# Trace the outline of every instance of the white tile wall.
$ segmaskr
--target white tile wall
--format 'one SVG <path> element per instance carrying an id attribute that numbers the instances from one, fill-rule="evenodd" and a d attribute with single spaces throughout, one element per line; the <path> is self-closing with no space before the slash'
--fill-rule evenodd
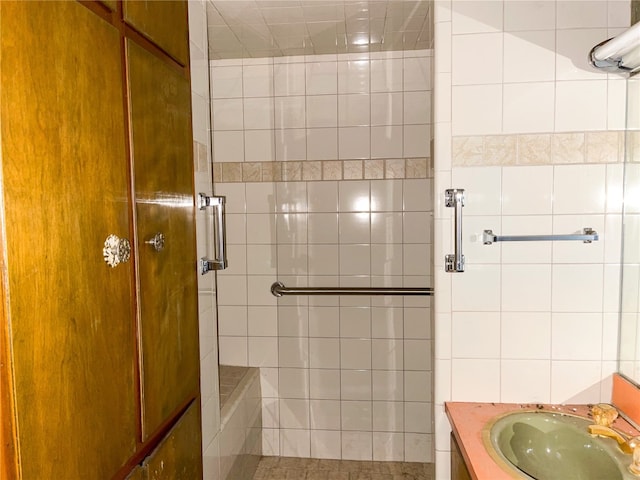
<path id="1" fill-rule="evenodd" d="M 615 334 L 602 335 L 603 325 L 618 314 L 617 300 L 610 299 L 606 289 L 616 292 L 619 252 L 619 165 L 590 164 L 502 167 L 450 167 L 452 136 L 598 131 L 624 128 L 624 95 L 619 94 L 619 81 L 588 67 L 584 58 L 593 45 L 613 35 L 612 30 L 629 25 L 629 2 L 608 1 L 540 2 L 461 2 L 436 2 L 435 15 L 436 50 L 434 54 L 435 208 L 434 274 L 436 291 L 435 340 L 435 437 L 437 480 L 449 479 L 448 440 L 450 428 L 444 413 L 444 401 L 561 402 L 589 402 L 608 400 L 608 379 L 612 370 L 608 357 L 615 354 Z M 452 247 L 450 209 L 442 208 L 441 190 L 453 187 L 466 189 L 464 245 L 468 271 L 453 276 L 443 272 L 443 257 Z M 482 246 L 481 233 L 486 227 L 505 234 L 573 233 L 593 224 L 600 234 L 600 241 L 589 245 L 570 242 L 510 243 Z M 571 147 L 566 144 L 567 162 L 571 161 Z"/>
<path id="2" fill-rule="evenodd" d="M 271 388 L 263 382 L 263 416 L 267 422 L 263 442 L 264 453 L 331 458 L 430 461 L 431 449 L 418 447 L 431 444 L 433 403 L 431 387 L 432 355 L 429 300 L 405 301 L 396 298 L 380 301 L 368 299 L 284 297 L 276 308 L 270 295 L 257 302 L 243 285 L 262 273 L 267 283 L 280 279 L 288 284 L 373 284 L 369 274 L 391 275 L 410 284 L 412 278 L 421 285 L 430 285 L 431 208 L 429 179 L 336 182 L 216 184 L 217 193 L 225 194 L 234 211 L 259 211 L 263 213 L 246 215 L 246 222 L 237 221 L 236 233 L 228 238 L 231 262 L 239 263 L 245 274 L 238 274 L 235 266 L 219 274 L 220 308 L 220 357 L 222 362 L 259 366 L 273 373 L 278 385 Z M 261 232 L 257 238 L 248 231 L 251 227 Z M 390 418 L 389 422 L 373 423 L 376 418 Z"/>
<path id="3" fill-rule="evenodd" d="M 198 285 L 200 352 L 202 425 L 203 475 L 204 480 L 217 480 L 221 478 L 220 425 L 220 411 L 218 377 L 218 351 L 215 294 L 215 285 L 213 275 L 199 277 Z M 188 1 L 190 45 L 191 87 L 192 98 L 195 174 L 194 184 L 197 191 L 212 194 L 213 190 L 211 179 L 211 140 L 209 107 L 211 100 L 208 86 L 209 80 L 206 6 L 204 1 Z M 199 215 L 196 220 L 197 246 L 199 256 L 206 256 L 206 229 L 204 223 L 204 216 Z M 214 115 L 224 111 L 232 118 L 238 119 L 233 105 L 226 104 L 213 109 Z M 230 128 L 236 126 L 229 123 Z"/>
<path id="4" fill-rule="evenodd" d="M 348 55 L 299 56 L 301 57 L 211 61 L 214 144 L 214 162 L 311 160 L 428 157 L 431 119 L 431 84 L 430 51 L 422 50 L 392 55 L 376 53 L 359 55 L 357 61 Z"/>

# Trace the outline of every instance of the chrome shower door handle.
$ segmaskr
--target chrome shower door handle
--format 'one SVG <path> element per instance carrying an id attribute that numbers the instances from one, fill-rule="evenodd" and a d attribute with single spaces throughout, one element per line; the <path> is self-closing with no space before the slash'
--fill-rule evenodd
<path id="1" fill-rule="evenodd" d="M 445 192 L 445 207 L 454 207 L 454 254 L 449 254 L 445 256 L 445 272 L 464 272 L 465 266 L 465 259 L 462 250 L 462 209 L 464 206 L 464 189 L 447 189 Z"/>
<path id="2" fill-rule="evenodd" d="M 213 208 L 213 218 L 212 223 L 206 222 L 213 227 L 209 229 L 208 236 L 208 243 L 212 238 L 214 243 L 213 250 L 213 259 L 206 257 L 202 258 L 200 264 L 200 273 L 203 275 L 212 270 L 222 270 L 227 268 L 226 243 L 226 218 L 225 211 L 226 197 L 222 196 L 210 196 L 200 193 L 198 196 L 198 206 L 200 210 L 210 207 Z"/>

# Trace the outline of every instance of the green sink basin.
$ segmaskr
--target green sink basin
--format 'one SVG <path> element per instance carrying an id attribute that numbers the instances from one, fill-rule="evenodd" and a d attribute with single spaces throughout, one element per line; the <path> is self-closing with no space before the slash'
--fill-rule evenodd
<path id="1" fill-rule="evenodd" d="M 631 462 L 631 456 L 621 452 L 613 439 L 608 438 L 592 437 L 588 431 L 588 425 L 594 423 L 581 417 L 549 412 L 536 411 L 512 413 L 499 418 L 489 427 L 488 440 L 485 434 L 486 448 L 499 463 L 524 479 L 547 480 L 615 480 L 640 479 L 628 471 L 627 467 Z"/>

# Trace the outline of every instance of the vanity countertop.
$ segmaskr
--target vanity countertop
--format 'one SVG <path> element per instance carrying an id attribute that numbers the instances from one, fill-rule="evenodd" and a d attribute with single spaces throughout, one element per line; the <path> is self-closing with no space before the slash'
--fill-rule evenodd
<path id="1" fill-rule="evenodd" d="M 509 480 L 518 478 L 496 463 L 486 449 L 483 442 L 483 431 L 487 423 L 495 417 L 515 412 L 538 411 L 543 411 L 574 415 L 590 418 L 589 405 L 568 405 L 524 404 L 481 403 L 459 402 L 446 402 L 445 409 L 455 437 L 473 480 Z M 613 428 L 629 436 L 635 436 L 639 433 L 623 419 L 619 417 L 613 424 Z"/>

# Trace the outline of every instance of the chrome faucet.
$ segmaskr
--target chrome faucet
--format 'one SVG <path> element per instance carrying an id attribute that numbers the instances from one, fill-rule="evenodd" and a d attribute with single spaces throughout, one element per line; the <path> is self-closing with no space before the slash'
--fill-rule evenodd
<path id="1" fill-rule="evenodd" d="M 640 476 L 640 436 L 629 438 L 610 427 L 618 416 L 618 412 L 613 406 L 606 404 L 598 404 L 591 407 L 591 413 L 594 420 L 595 424 L 588 426 L 589 434 L 610 438 L 616 440 L 621 451 L 632 455 L 632 463 L 628 466 L 629 471 L 635 475 Z"/>

